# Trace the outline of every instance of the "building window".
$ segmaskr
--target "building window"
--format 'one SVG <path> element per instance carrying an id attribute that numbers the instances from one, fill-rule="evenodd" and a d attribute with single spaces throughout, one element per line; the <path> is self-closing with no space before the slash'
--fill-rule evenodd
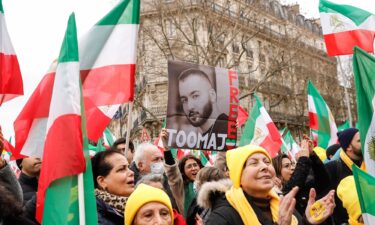
<path id="1" fill-rule="evenodd" d="M 232 46 L 232 51 L 235 53 L 239 53 L 240 49 L 239 51 L 239 45 L 235 43 L 233 43 Z"/>
<path id="2" fill-rule="evenodd" d="M 165 28 L 167 29 L 165 29 L 168 36 L 169 37 L 175 37 L 177 33 L 176 31 L 176 27 L 174 23 L 171 19 L 167 19 L 165 22 Z"/>

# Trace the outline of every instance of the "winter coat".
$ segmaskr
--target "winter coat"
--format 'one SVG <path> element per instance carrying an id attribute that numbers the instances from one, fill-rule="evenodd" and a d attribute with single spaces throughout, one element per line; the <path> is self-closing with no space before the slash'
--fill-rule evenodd
<path id="1" fill-rule="evenodd" d="M 123 225 L 124 223 L 124 215 L 122 215 L 115 210 L 101 199 L 100 198 L 96 198 L 97 207 L 98 217 L 98 225 Z"/>
<path id="2" fill-rule="evenodd" d="M 298 186 L 299 190 L 296 196 L 296 210 L 300 213 L 298 214 L 304 215 L 308 200 L 309 194 L 311 188 L 315 188 L 318 198 L 323 197 L 322 194 L 329 192 L 325 190 L 329 190 L 327 185 L 329 182 L 329 177 L 322 162 L 316 154 L 312 153 L 309 158 L 307 157 L 299 157 L 296 167 L 292 176 L 288 182 L 283 185 L 282 191 L 283 195 L 287 194 L 291 191 L 293 187 Z"/>
<path id="3" fill-rule="evenodd" d="M 23 199 L 24 203 L 25 203 L 30 200 L 37 191 L 38 187 L 38 179 L 35 177 L 30 177 L 25 174 L 22 172 L 21 172 L 18 180 L 22 188 L 23 194 Z"/>
<path id="4" fill-rule="evenodd" d="M 178 167 L 178 163 L 173 159 L 173 163 L 172 165 L 165 163 L 164 165 L 168 183 L 177 205 L 179 211 L 183 216 L 187 213 L 184 206 L 185 202 L 185 193 L 187 186 L 188 185 L 185 185 L 183 180 L 182 175 Z M 169 150 L 165 152 L 165 157 L 167 157 L 167 154 L 171 154 Z"/>
<path id="5" fill-rule="evenodd" d="M 244 225 L 241 217 L 237 211 L 233 208 L 227 200 L 225 196 L 225 192 L 230 189 L 230 184 L 227 179 L 215 182 L 208 182 L 202 185 L 202 187 L 198 194 L 198 203 L 201 207 L 212 210 L 208 218 L 204 224 L 207 225 Z M 262 211 L 251 202 L 253 201 L 249 201 L 257 216 L 259 221 L 264 225 L 277 225 L 270 221 L 263 215 Z M 298 224 L 308 224 L 306 221 L 305 222 L 296 210 L 294 214 L 298 220 Z"/>
<path id="6" fill-rule="evenodd" d="M 7 165 L 0 169 L 0 181 L 2 181 L 5 186 L 14 196 L 22 205 L 23 201 L 23 194 L 22 189 L 14 173 L 9 165 Z"/>
<path id="7" fill-rule="evenodd" d="M 326 169 L 330 179 L 330 183 L 329 184 L 330 188 L 336 190 L 341 180 L 348 176 L 352 175 L 352 172 L 350 168 L 343 162 L 341 158 L 338 159 L 333 161 L 331 161 L 324 165 Z M 336 225 L 340 225 L 343 223 L 347 223 L 348 219 L 348 214 L 343 206 L 341 201 L 338 197 L 337 192 L 335 194 L 335 202 L 336 206 L 334 210 L 333 217 Z"/>

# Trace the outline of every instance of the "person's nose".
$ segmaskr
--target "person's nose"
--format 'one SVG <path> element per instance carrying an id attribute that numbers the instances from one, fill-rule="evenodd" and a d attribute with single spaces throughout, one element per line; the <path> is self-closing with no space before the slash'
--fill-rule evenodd
<path id="1" fill-rule="evenodd" d="M 191 99 L 187 101 L 187 106 L 189 110 L 193 110 L 195 108 L 195 104 L 194 103 Z"/>
<path id="2" fill-rule="evenodd" d="M 163 221 L 162 217 L 158 214 L 154 217 L 154 223 L 152 224 L 157 225 L 163 225 L 164 224 Z"/>
<path id="3" fill-rule="evenodd" d="M 128 169 L 128 173 L 129 177 L 134 177 L 134 172 L 130 169 Z"/>

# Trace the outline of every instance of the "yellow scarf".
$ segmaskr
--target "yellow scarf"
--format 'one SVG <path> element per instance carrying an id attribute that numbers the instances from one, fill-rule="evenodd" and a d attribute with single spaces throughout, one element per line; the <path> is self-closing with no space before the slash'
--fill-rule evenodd
<path id="1" fill-rule="evenodd" d="M 242 189 L 243 188 L 236 188 L 232 187 L 231 189 L 226 192 L 226 197 L 231 206 L 239 213 L 242 220 L 245 225 L 261 225 L 255 213 L 250 204 L 247 200 Z M 279 198 L 276 193 L 271 190 L 269 194 L 271 198 L 270 207 L 271 207 L 271 211 L 273 222 L 277 222 L 278 220 L 279 205 L 280 201 Z M 298 222 L 297 218 L 293 215 L 292 217 L 292 221 L 291 225 L 296 225 L 299 223 Z"/>
<path id="2" fill-rule="evenodd" d="M 352 166 L 354 163 L 349 157 L 343 150 L 341 150 L 340 155 L 340 157 L 345 164 L 351 169 L 349 170 L 352 170 Z M 366 169 L 364 161 L 361 164 L 360 168 L 365 171 L 366 171 Z"/>

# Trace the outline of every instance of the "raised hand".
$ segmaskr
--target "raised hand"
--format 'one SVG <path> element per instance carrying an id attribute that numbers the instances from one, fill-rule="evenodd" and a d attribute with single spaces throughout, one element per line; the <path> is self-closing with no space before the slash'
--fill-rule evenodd
<path id="1" fill-rule="evenodd" d="M 335 203 L 334 199 L 335 191 L 331 190 L 327 195 L 317 201 L 315 201 L 316 195 L 315 189 L 314 188 L 310 189 L 308 204 L 305 213 L 307 219 L 310 224 L 319 224 L 326 220 L 332 214 L 335 207 Z"/>
<path id="2" fill-rule="evenodd" d="M 170 150 L 168 146 L 168 133 L 166 128 L 162 128 L 161 132 L 160 133 L 160 137 L 162 141 L 163 145 L 163 147 L 164 151 L 168 151 Z"/>
<path id="3" fill-rule="evenodd" d="M 281 225 L 290 225 L 292 221 L 293 212 L 294 212 L 296 203 L 295 196 L 297 193 L 299 189 L 298 187 L 294 187 L 288 194 L 281 198 L 279 206 L 279 213 L 278 224 Z"/>

